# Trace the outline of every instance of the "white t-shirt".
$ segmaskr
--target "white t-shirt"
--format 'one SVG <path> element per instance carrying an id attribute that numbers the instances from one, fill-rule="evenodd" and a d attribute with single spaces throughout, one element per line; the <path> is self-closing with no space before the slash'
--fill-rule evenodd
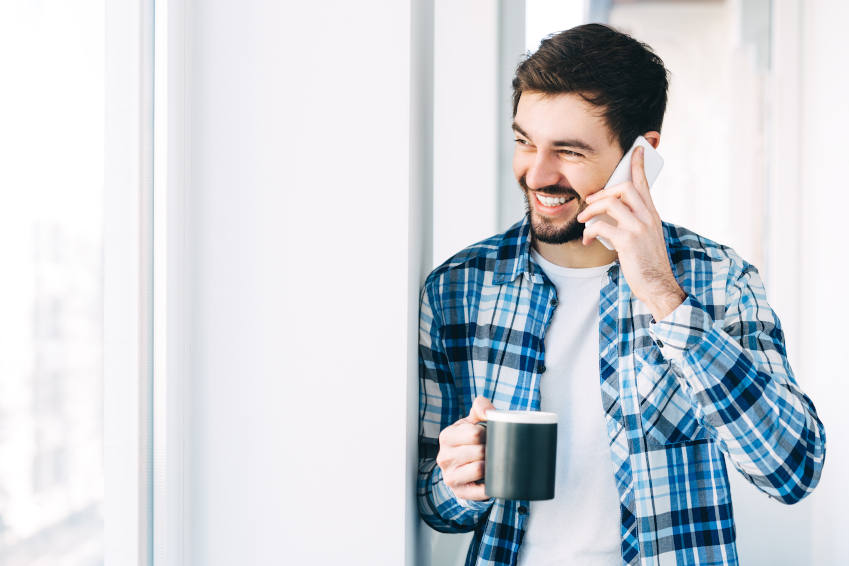
<path id="1" fill-rule="evenodd" d="M 571 564 L 585 566 L 620 566 L 622 562 L 619 502 L 601 398 L 599 366 L 599 300 L 601 287 L 610 265 L 590 268 L 565 268 L 549 262 L 532 249 L 533 257 L 556 287 L 559 304 L 544 338 L 546 371 L 541 378 L 541 410 L 558 413 L 557 467 L 554 500 L 531 502 L 525 535 L 519 553 L 519 566 L 541 566 Z"/>

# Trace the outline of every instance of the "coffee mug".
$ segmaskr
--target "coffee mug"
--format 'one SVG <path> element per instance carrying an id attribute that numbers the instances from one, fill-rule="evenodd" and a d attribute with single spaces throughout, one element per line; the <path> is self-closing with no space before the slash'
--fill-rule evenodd
<path id="1" fill-rule="evenodd" d="M 557 418 L 556 413 L 533 411 L 505 411 L 491 410 L 486 412 L 487 423 L 478 423 L 486 427 L 485 470 L 485 492 L 488 497 L 515 500 L 553 500 L 556 468 Z"/>

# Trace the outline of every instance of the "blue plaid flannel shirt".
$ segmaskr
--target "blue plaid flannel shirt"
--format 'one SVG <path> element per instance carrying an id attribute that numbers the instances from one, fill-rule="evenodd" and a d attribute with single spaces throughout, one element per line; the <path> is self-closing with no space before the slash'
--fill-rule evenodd
<path id="1" fill-rule="evenodd" d="M 622 564 L 737 565 L 736 538 L 725 458 L 750 482 L 775 500 L 792 505 L 810 493 L 819 481 L 825 454 L 825 433 L 811 400 L 801 391 L 788 364 L 779 321 L 767 303 L 759 273 L 732 250 L 675 225 L 663 223 L 672 272 L 688 297 L 669 316 L 658 322 L 632 294 L 616 262 L 608 272 L 600 296 L 599 410 L 605 413 L 613 473 L 620 498 Z M 465 565 L 515 565 L 528 515 L 528 502 L 507 500 L 469 501 L 455 497 L 435 463 L 439 431 L 468 414 L 475 395 L 487 396 L 498 409 L 538 409 L 545 368 L 544 336 L 555 308 L 569 309 L 569 297 L 556 297 L 556 288 L 529 255 L 530 229 L 527 216 L 504 233 L 475 244 L 453 256 L 430 274 L 421 290 L 419 349 L 420 387 L 418 506 L 424 521 L 439 532 L 474 532 Z"/>

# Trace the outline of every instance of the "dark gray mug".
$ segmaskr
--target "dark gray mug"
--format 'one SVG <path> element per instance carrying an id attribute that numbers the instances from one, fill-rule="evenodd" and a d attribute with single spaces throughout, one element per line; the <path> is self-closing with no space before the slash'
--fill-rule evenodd
<path id="1" fill-rule="evenodd" d="M 486 413 L 487 423 L 479 423 L 486 427 L 485 470 L 485 492 L 488 497 L 515 500 L 542 500 L 553 499 L 556 467 L 557 415 L 553 413 L 534 411 L 490 411 Z"/>

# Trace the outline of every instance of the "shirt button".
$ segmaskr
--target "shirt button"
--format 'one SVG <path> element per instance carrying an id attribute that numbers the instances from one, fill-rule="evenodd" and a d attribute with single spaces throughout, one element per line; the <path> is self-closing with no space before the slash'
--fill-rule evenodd
<path id="1" fill-rule="evenodd" d="M 656 345 L 660 348 L 663 348 L 663 344 L 661 340 L 657 339 L 656 341 Z"/>
<path id="2" fill-rule="evenodd" d="M 519 514 L 522 515 L 527 515 L 528 511 L 527 507 L 523 506 L 519 506 L 518 509 Z"/>
<path id="3" fill-rule="evenodd" d="M 550 305 L 554 307 L 556 307 L 558 304 L 558 299 L 556 298 L 552 298 L 550 301 Z"/>
<path id="4" fill-rule="evenodd" d="M 544 364 L 539 364 L 537 368 L 538 372 L 542 374 L 543 373 L 545 373 L 547 368 L 546 367 Z"/>

